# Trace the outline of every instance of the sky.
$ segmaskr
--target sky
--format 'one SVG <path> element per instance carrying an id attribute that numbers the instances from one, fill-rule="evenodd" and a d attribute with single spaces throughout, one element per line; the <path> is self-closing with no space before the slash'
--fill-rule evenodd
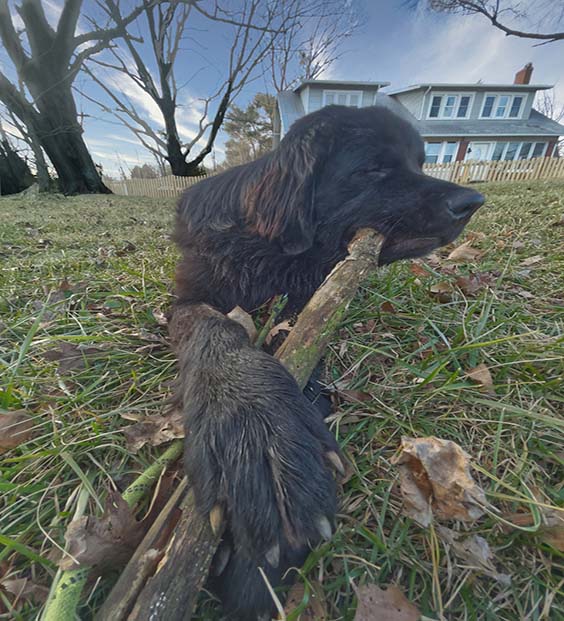
<path id="1" fill-rule="evenodd" d="M 536 47 L 534 41 L 505 36 L 481 16 L 447 15 L 428 12 L 420 5 L 402 0 L 351 0 L 361 2 L 363 17 L 361 29 L 344 42 L 342 56 L 321 76 L 327 79 L 392 82 L 389 89 L 422 82 L 475 82 L 512 83 L 515 72 L 528 62 L 534 64 L 533 83 L 554 84 L 557 99 L 564 103 L 564 41 Z M 178 58 L 177 81 L 183 85 L 180 95 L 179 125 L 181 136 L 186 141 L 194 136 L 203 105 L 202 99 L 218 88 L 224 79 L 232 32 L 230 27 L 211 22 L 197 16 L 191 17 L 189 29 Z M 116 176 L 138 164 L 154 162 L 153 157 L 139 143 L 134 135 L 109 114 L 103 112 L 88 100 L 87 95 L 109 104 L 107 96 L 87 76 L 83 75 L 76 80 L 76 99 L 78 108 L 84 115 L 85 138 L 95 161 L 102 164 L 106 174 Z M 151 124 L 160 124 L 160 118 L 155 105 L 126 78 L 96 67 L 97 74 L 120 93 L 126 93 Z M 245 105 L 256 92 L 271 90 L 266 76 L 256 72 L 254 77 L 241 92 L 236 101 L 237 105 Z M 49 21 L 55 24 L 64 0 L 42 0 Z M 213 155 L 217 163 L 223 159 L 225 135 L 220 132 Z M 13 75 L 4 51 L 0 49 L 0 66 L 5 73 Z M 91 15 L 93 10 L 86 0 L 84 6 L 85 14 Z M 83 17 L 78 25 L 82 30 L 89 27 Z M 544 0 L 528 0 L 522 4 L 533 5 Z M 144 25 L 139 23 L 139 34 L 144 35 Z M 236 4 L 238 0 L 223 0 Z M 209 157 L 205 163 L 213 165 Z M 127 5 L 122 3 L 124 13 Z"/>

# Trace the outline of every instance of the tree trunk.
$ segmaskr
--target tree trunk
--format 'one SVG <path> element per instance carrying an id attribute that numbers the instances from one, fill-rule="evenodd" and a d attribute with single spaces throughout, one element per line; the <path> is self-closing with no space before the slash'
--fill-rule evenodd
<path id="1" fill-rule="evenodd" d="M 26 162 L 12 148 L 10 144 L 7 140 L 0 141 L 0 195 L 6 195 L 18 193 L 29 187 L 33 182 L 33 176 Z"/>

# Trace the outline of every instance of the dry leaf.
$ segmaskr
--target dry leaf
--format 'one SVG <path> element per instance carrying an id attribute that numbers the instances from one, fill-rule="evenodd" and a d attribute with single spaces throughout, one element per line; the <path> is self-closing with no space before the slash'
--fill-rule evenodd
<path id="1" fill-rule="evenodd" d="M 281 332 L 290 332 L 292 328 L 290 320 L 286 320 L 282 322 L 273 326 L 267 335 L 265 339 L 265 344 L 269 345 L 276 336 Z"/>
<path id="2" fill-rule="evenodd" d="M 43 356 L 46 360 L 53 361 L 58 361 L 58 371 L 62 374 L 67 374 L 74 370 L 79 370 L 86 367 L 88 359 L 99 356 L 104 351 L 99 348 L 93 347 L 86 347 L 66 342 L 62 342 L 59 347 L 48 350 Z"/>
<path id="3" fill-rule="evenodd" d="M 482 256 L 482 252 L 472 247 L 472 240 L 469 240 L 456 248 L 448 255 L 447 260 L 455 262 L 474 262 L 478 260 Z"/>
<path id="4" fill-rule="evenodd" d="M 395 314 L 397 313 L 396 309 L 392 303 L 388 301 L 384 301 L 380 306 L 380 311 L 384 313 Z"/>
<path id="5" fill-rule="evenodd" d="M 178 409 L 174 409 L 170 413 L 147 416 L 141 416 L 126 414 L 122 414 L 123 418 L 137 421 L 135 424 L 127 426 L 121 429 L 125 436 L 128 449 L 135 453 L 146 444 L 153 446 L 157 446 L 175 439 L 184 437 L 184 420 L 182 412 Z"/>
<path id="6" fill-rule="evenodd" d="M 328 617 L 327 609 L 325 601 L 323 597 L 323 591 L 319 584 L 310 580 L 310 589 L 308 602 L 306 607 L 298 616 L 298 621 L 326 621 Z M 303 583 L 297 582 L 290 588 L 284 608 L 286 615 L 290 614 L 303 602 L 305 594 L 305 588 Z"/>
<path id="7" fill-rule="evenodd" d="M 143 527 L 135 518 L 130 508 L 117 491 L 109 491 L 105 511 L 101 518 L 85 516 L 71 522 L 67 528 L 65 535 L 67 553 L 63 557 L 59 564 L 62 570 L 76 569 L 83 566 L 89 566 L 94 567 L 101 572 L 106 569 L 115 569 L 128 561 L 143 536 Z"/>
<path id="8" fill-rule="evenodd" d="M 429 271 L 428 271 L 418 263 L 414 262 L 413 261 L 410 265 L 410 270 L 412 274 L 418 277 L 429 277 L 430 275 Z"/>
<path id="9" fill-rule="evenodd" d="M 28 440 L 33 434 L 33 427 L 34 425 L 33 418 L 20 409 L 16 411 L 0 411 L 0 451 L 7 450 L 18 446 Z"/>
<path id="10" fill-rule="evenodd" d="M 465 295 L 473 295 L 492 283 L 494 278 L 493 274 L 490 272 L 481 272 L 474 274 L 470 274 L 467 276 L 460 276 L 455 281 L 456 286 L 458 286 Z"/>
<path id="11" fill-rule="evenodd" d="M 435 284 L 430 287 L 430 293 L 436 296 L 441 303 L 449 303 L 452 299 L 453 286 L 448 281 L 444 281 Z"/>
<path id="12" fill-rule="evenodd" d="M 464 521 L 475 520 L 483 514 L 483 508 L 487 503 L 484 492 L 476 483 L 470 474 L 469 455 L 456 443 L 434 437 L 416 438 L 402 437 L 401 453 L 392 459 L 392 463 L 397 464 L 400 474 L 400 486 L 404 502 L 404 513 L 426 528 L 431 523 L 433 515 L 440 519 L 456 519 Z"/>
<path id="13" fill-rule="evenodd" d="M 560 552 L 564 552 L 564 510 L 560 509 L 544 509 L 541 511 L 544 525 L 539 529 L 539 535 L 542 541 L 547 543 Z"/>
<path id="14" fill-rule="evenodd" d="M 493 563 L 493 555 L 487 541 L 482 537 L 477 535 L 473 535 L 466 537 L 462 537 L 461 534 L 443 526 L 439 526 L 437 530 L 439 535 L 444 542 L 451 547 L 458 558 L 479 571 L 484 574 L 490 576 L 505 586 L 511 585 L 511 579 L 509 575 L 499 573 L 496 569 Z"/>
<path id="15" fill-rule="evenodd" d="M 14 596 L 16 601 L 11 603 L 13 607 L 18 600 L 30 601 L 36 604 L 43 604 L 46 600 L 50 589 L 45 586 L 37 584 L 28 578 L 22 577 L 24 578 L 5 578 L 0 581 L 0 587 Z"/>
<path id="16" fill-rule="evenodd" d="M 338 391 L 338 395 L 343 399 L 347 401 L 354 402 L 368 402 L 373 400 L 373 397 L 369 393 L 359 390 L 350 390 L 346 389 Z"/>
<path id="17" fill-rule="evenodd" d="M 227 315 L 229 318 L 243 326 L 247 332 L 252 343 L 255 341 L 258 333 L 251 315 L 238 306 L 235 306 Z"/>
<path id="18" fill-rule="evenodd" d="M 354 621 L 417 621 L 420 617 L 420 612 L 416 606 L 410 602 L 396 585 L 389 585 L 385 590 L 374 584 L 370 584 L 358 587 L 353 586 L 357 597 L 357 609 L 354 617 Z"/>
<path id="19" fill-rule="evenodd" d="M 544 260 L 544 256 L 540 255 L 534 255 L 536 256 L 529 257 L 521 261 L 520 265 L 527 267 L 535 264 L 539 263 Z"/>
<path id="20" fill-rule="evenodd" d="M 493 392 L 493 379 L 491 374 L 488 368 L 484 363 L 480 363 L 479 365 L 471 369 L 466 372 L 466 376 L 475 382 L 479 384 L 485 389 L 489 392 Z"/>

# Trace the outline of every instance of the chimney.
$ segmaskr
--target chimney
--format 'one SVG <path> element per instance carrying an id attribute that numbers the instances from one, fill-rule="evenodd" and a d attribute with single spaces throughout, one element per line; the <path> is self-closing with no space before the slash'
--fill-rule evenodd
<path id="1" fill-rule="evenodd" d="M 514 84 L 529 84 L 533 71 L 533 65 L 529 62 L 520 70 L 515 74 Z"/>

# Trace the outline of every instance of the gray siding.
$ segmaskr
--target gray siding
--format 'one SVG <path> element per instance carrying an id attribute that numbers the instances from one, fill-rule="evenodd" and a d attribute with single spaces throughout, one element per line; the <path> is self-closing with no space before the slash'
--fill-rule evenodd
<path id="1" fill-rule="evenodd" d="M 374 97 L 378 90 L 377 88 L 365 89 L 354 88 L 353 86 L 348 87 L 334 86 L 317 86 L 313 85 L 303 89 L 300 94 L 306 113 L 312 112 L 319 109 L 323 106 L 323 92 L 326 90 L 336 91 L 359 92 L 361 93 L 361 107 L 373 106 L 374 102 Z M 309 93 L 309 104 L 308 101 L 308 97 L 307 93 Z"/>
<path id="2" fill-rule="evenodd" d="M 421 106 L 423 99 L 423 91 L 413 91 L 395 95 L 392 95 L 392 97 L 399 101 L 415 118 L 420 119 L 421 117 Z M 422 113 L 425 114 L 425 111 Z"/>
<path id="3" fill-rule="evenodd" d="M 534 93 L 529 93 L 526 98 L 524 104 L 524 109 L 522 118 L 527 119 L 530 117 L 531 110 L 533 105 L 536 93 L 532 92 Z"/>
<path id="4" fill-rule="evenodd" d="M 323 89 L 314 87 L 309 87 L 309 108 L 305 111 L 310 112 L 320 109 L 322 107 L 323 99 Z"/>

